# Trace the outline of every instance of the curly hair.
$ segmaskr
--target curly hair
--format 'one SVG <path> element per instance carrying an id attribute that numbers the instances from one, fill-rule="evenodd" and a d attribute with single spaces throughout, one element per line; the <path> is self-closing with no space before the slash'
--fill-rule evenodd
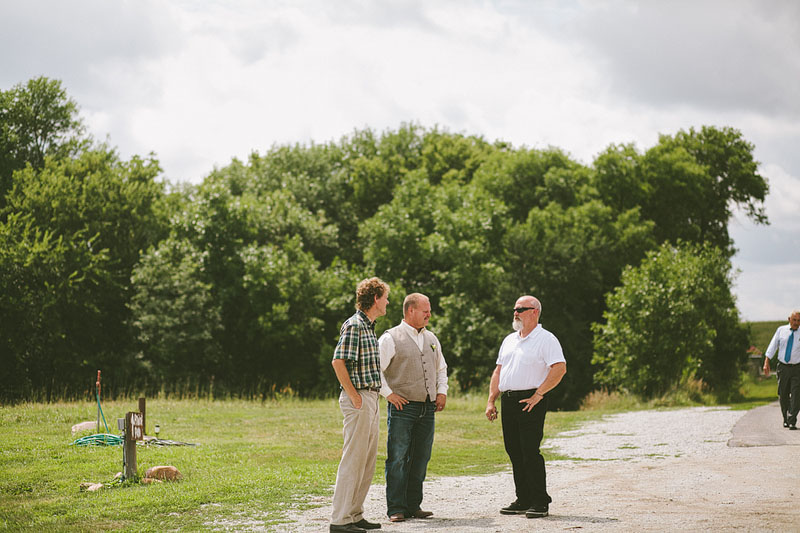
<path id="1" fill-rule="evenodd" d="M 375 297 L 380 298 L 389 291 L 389 286 L 383 281 L 376 277 L 361 280 L 358 285 L 356 291 L 356 309 L 360 310 L 365 312 L 372 308 L 375 302 Z"/>

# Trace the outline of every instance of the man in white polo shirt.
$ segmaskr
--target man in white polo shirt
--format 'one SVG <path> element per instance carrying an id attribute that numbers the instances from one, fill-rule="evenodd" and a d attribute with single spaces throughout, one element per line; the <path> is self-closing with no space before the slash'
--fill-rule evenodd
<path id="1" fill-rule="evenodd" d="M 541 303 L 535 297 L 526 295 L 517 299 L 514 310 L 513 331 L 503 341 L 491 380 L 486 415 L 489 421 L 497 419 L 496 397 L 501 396 L 502 425 L 505 448 L 511 460 L 517 500 L 501 510 L 501 514 L 524 514 L 529 518 L 543 517 L 548 515 L 551 499 L 546 489 L 545 463 L 539 449 L 542 438 L 547 405 L 547 393 L 556 387 L 566 373 L 566 363 L 560 343 L 555 336 L 540 325 Z"/>

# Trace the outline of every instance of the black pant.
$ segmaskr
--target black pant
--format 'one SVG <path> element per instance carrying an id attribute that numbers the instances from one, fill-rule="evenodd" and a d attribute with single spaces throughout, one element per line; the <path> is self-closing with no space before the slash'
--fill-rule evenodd
<path id="1" fill-rule="evenodd" d="M 800 364 L 791 365 L 779 362 L 777 366 L 778 390 L 781 410 L 785 423 L 792 425 L 797 423 L 798 410 L 800 410 Z"/>
<path id="2" fill-rule="evenodd" d="M 529 413 L 522 410 L 527 404 L 518 401 L 532 396 L 535 389 L 524 391 L 506 391 L 501 394 L 501 417 L 505 449 L 511 460 L 517 500 L 524 505 L 545 505 L 553 501 L 546 491 L 546 476 L 544 459 L 539 449 L 542 438 L 547 405 L 547 399 L 543 397 Z"/>

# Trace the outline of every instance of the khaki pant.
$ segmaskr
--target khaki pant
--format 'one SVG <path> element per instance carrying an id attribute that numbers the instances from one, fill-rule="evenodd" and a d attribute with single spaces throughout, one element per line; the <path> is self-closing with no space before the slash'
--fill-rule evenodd
<path id="1" fill-rule="evenodd" d="M 343 415 L 343 446 L 342 457 L 338 469 L 333 499 L 331 525 L 342 525 L 360 521 L 363 517 L 364 503 L 374 474 L 376 463 L 379 426 L 378 407 L 378 392 L 359 389 L 363 404 L 360 409 L 354 408 L 349 398 L 343 390 L 340 394 L 339 405 Z"/>

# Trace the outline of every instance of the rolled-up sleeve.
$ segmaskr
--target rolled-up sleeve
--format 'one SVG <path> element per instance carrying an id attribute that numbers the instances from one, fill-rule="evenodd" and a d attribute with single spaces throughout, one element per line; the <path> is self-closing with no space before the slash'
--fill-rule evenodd
<path id="1" fill-rule="evenodd" d="M 379 338 L 380 367 L 381 387 L 380 394 L 385 397 L 392 394 L 392 389 L 389 387 L 384 375 L 384 371 L 389 365 L 396 352 L 395 342 L 389 333 L 385 333 Z"/>
<path id="2" fill-rule="evenodd" d="M 438 351 L 437 374 L 437 394 L 442 394 L 446 395 L 449 388 L 447 370 L 447 364 L 441 348 L 441 344 L 439 343 L 437 338 Z"/>

